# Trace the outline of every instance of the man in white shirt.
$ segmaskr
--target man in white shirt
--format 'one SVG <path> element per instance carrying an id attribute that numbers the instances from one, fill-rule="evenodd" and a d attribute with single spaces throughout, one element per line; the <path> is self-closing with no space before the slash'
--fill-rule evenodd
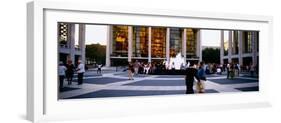
<path id="1" fill-rule="evenodd" d="M 101 74 L 101 72 L 102 64 L 100 64 L 98 65 L 97 74 Z"/>
<path id="2" fill-rule="evenodd" d="M 61 62 L 60 60 L 58 69 L 59 81 L 59 87 L 61 91 L 63 87 L 63 84 L 65 76 L 65 72 L 67 68 L 65 67 L 62 61 Z"/>
<path id="3" fill-rule="evenodd" d="M 85 67 L 81 60 L 78 60 L 78 65 L 76 70 L 78 74 L 78 85 L 84 84 L 83 83 L 83 75 L 85 71 Z"/>

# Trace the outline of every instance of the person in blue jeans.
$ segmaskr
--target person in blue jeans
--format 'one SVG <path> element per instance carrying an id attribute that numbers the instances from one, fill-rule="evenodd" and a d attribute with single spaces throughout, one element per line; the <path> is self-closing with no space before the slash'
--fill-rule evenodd
<path id="1" fill-rule="evenodd" d="M 204 85 L 205 85 L 204 81 L 206 81 L 206 76 L 204 66 L 205 65 L 204 62 L 201 62 L 199 63 L 198 76 L 200 80 L 201 81 L 197 83 L 198 85 L 197 84 L 198 88 L 196 89 L 198 89 L 198 93 L 204 93 Z"/>

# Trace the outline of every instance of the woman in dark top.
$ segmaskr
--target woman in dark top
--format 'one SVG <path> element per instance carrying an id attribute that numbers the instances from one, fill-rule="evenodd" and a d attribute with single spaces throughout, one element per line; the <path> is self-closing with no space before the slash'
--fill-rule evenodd
<path id="1" fill-rule="evenodd" d="M 185 84 L 186 82 L 186 94 L 192 94 L 194 93 L 193 86 L 194 81 L 194 77 L 196 78 L 199 83 L 200 81 L 200 80 L 198 76 L 198 72 L 196 68 L 194 67 L 194 63 L 189 64 L 191 65 L 186 69 Z"/>
<path id="2" fill-rule="evenodd" d="M 66 71 L 66 76 L 68 83 L 68 85 L 71 85 L 72 83 L 73 76 L 75 68 L 74 65 L 73 65 L 71 60 L 69 60 L 66 66 L 67 70 Z"/>

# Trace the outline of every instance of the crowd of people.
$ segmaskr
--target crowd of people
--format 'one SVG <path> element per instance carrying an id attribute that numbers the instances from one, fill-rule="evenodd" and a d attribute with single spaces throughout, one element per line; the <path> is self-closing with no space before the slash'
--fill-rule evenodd
<path id="1" fill-rule="evenodd" d="M 76 68 L 72 62 L 72 60 L 68 60 L 66 64 L 65 64 L 61 61 L 60 60 L 58 69 L 59 81 L 59 86 L 60 90 L 62 90 L 64 83 L 65 78 L 66 78 L 67 84 L 70 85 L 72 84 L 73 78 L 75 72 L 77 73 L 78 81 L 78 85 L 84 84 L 83 83 L 83 78 L 85 70 L 85 67 L 81 60 L 78 60 L 78 64 Z"/>
<path id="2" fill-rule="evenodd" d="M 206 78 L 206 74 L 221 74 L 226 71 L 227 79 L 234 79 L 234 77 L 238 77 L 241 72 L 247 72 L 253 77 L 255 73 L 259 72 L 258 71 L 258 67 L 257 66 L 252 64 L 250 65 L 241 66 L 237 63 L 221 64 L 210 63 L 206 64 L 203 62 L 201 62 L 197 64 L 193 62 L 189 62 L 186 64 L 182 64 L 179 70 L 183 70 L 185 75 L 186 87 L 186 92 L 187 94 L 194 93 L 193 87 L 194 82 L 194 78 L 197 79 L 196 85 L 196 89 L 198 93 L 204 93 L 205 84 Z M 135 75 L 142 74 L 150 74 L 162 72 L 167 72 L 167 70 L 174 71 L 175 69 L 174 63 L 173 63 L 169 66 L 167 66 L 167 62 L 155 62 L 151 63 L 153 64 L 140 62 L 136 60 L 135 62 L 130 62 L 128 66 L 128 74 L 129 80 L 133 80 Z"/>
<path id="3" fill-rule="evenodd" d="M 167 61 L 155 61 L 150 63 L 146 62 L 141 62 L 137 60 L 133 62 L 131 62 L 129 63 L 128 68 L 130 71 L 134 71 L 131 73 L 135 75 L 142 74 L 156 74 L 167 73 L 167 71 L 171 71 L 169 72 L 174 73 L 176 70 L 175 63 L 171 63 L 170 65 Z M 179 70 L 185 70 L 187 66 L 188 65 L 182 64 L 181 65 Z"/>
<path id="4" fill-rule="evenodd" d="M 194 93 L 193 87 L 194 83 L 194 78 L 198 79 L 197 80 L 196 85 L 196 89 L 198 93 L 204 93 L 204 90 L 205 86 L 204 81 L 206 81 L 206 76 L 205 66 L 204 62 L 200 62 L 199 64 L 196 64 L 192 62 L 191 63 L 189 62 L 187 67 L 185 68 L 181 68 L 185 73 L 186 92 L 186 94 L 189 94 Z M 161 64 L 162 63 L 156 63 L 148 64 L 150 63 L 144 64 L 146 63 L 138 62 L 137 60 L 134 62 L 130 62 L 128 66 L 128 74 L 129 80 L 134 80 L 133 76 L 135 75 L 142 74 L 147 74 L 155 72 L 158 72 L 162 70 L 166 70 L 168 69 L 166 65 L 165 67 L 165 62 Z M 174 63 L 172 63 L 172 65 L 169 70 L 173 71 L 174 69 L 175 71 Z"/>
<path id="5" fill-rule="evenodd" d="M 227 79 L 233 79 L 235 77 L 239 77 L 239 76 L 241 72 L 250 73 L 248 74 L 252 77 L 254 77 L 255 74 L 258 74 L 258 66 L 253 64 L 242 66 L 240 64 L 236 63 L 220 64 L 210 63 L 205 65 L 206 69 L 205 67 L 206 73 L 207 74 L 223 74 L 221 73 L 226 72 L 227 74 Z"/>

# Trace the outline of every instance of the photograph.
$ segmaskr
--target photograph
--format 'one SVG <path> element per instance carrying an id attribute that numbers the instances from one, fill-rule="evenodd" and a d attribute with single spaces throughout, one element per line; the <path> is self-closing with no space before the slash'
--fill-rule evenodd
<path id="1" fill-rule="evenodd" d="M 85 23 L 57 22 L 57 48 L 58 52 L 57 65 L 57 71 L 58 99 L 72 99 L 95 98 L 118 97 L 145 96 L 178 95 L 202 94 L 239 93 L 259 91 L 259 31 L 255 30 L 237 30 L 223 29 L 180 27 L 153 26 L 141 25 L 129 25 Z"/>

